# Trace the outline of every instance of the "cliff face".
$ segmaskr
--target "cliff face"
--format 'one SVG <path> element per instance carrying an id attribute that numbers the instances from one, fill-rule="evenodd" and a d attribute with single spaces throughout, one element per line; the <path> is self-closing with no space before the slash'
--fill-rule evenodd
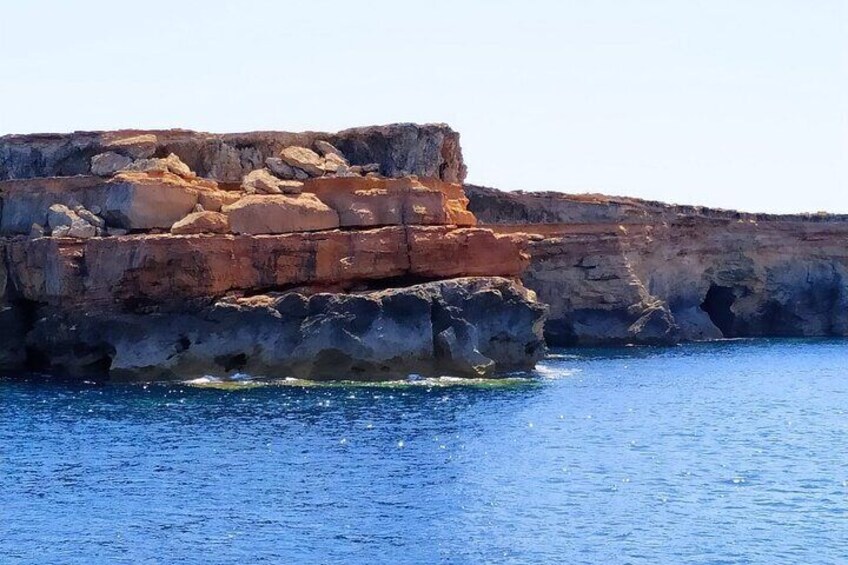
<path id="1" fill-rule="evenodd" d="M 528 264 L 520 238 L 477 227 L 461 185 L 464 169 L 457 134 L 445 126 L 401 125 L 349 130 L 335 134 L 271 132 L 221 135 L 176 131 L 131 131 L 0 137 L 0 369 L 16 371 L 32 370 L 91 378 L 174 378 L 247 371 L 257 375 L 314 378 L 389 378 L 411 373 L 483 376 L 532 367 L 543 354 L 542 325 L 546 309 L 516 280 Z"/>
<path id="2" fill-rule="evenodd" d="M 449 182 L 462 182 L 466 174 L 459 143 L 459 135 L 444 124 L 395 124 L 391 125 L 348 129 L 337 133 L 313 132 L 261 132 L 216 134 L 178 130 L 127 130 L 103 132 L 77 132 L 70 134 L 47 134 L 13 135 L 0 138 L 0 180 L 71 176 L 89 174 L 93 156 L 112 151 L 135 158 L 164 157 L 173 153 L 200 177 L 213 179 L 223 183 L 240 183 L 247 173 L 263 167 L 267 158 L 277 156 L 283 148 L 291 146 L 312 147 L 317 140 L 327 141 L 338 149 L 352 165 L 378 164 L 381 175 L 389 177 L 412 175 L 442 179 Z"/>
<path id="3" fill-rule="evenodd" d="M 551 308 L 545 334 L 550 344 L 662 343 L 725 337 L 768 336 L 846 336 L 848 327 L 848 216 L 752 214 L 593 195 L 568 195 L 557 193 L 507 193 L 483 187 L 466 186 L 470 209 L 482 224 L 501 233 L 533 233 L 522 237 L 532 262 L 522 279 Z"/>

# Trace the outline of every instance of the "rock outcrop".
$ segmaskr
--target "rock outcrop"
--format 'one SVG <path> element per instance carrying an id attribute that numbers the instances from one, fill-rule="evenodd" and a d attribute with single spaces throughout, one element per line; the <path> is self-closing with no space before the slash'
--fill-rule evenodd
<path id="1" fill-rule="evenodd" d="M 467 276 L 490 276 L 518 277 L 527 264 L 516 240 L 510 236 L 497 236 L 489 230 L 470 228 L 399 226 L 368 230 L 336 230 L 256 236 L 212 235 L 177 236 L 171 235 L 144 235 L 87 239 L 49 238 L 9 240 L 6 251 L 11 281 L 24 300 L 67 309 L 177 309 L 187 301 L 221 296 L 233 291 L 247 292 L 309 286 L 337 292 L 386 285 L 386 281 L 425 281 Z"/>
<path id="2" fill-rule="evenodd" d="M 532 368 L 545 351 L 540 328 L 545 311 L 524 288 L 504 278 L 450 280 L 379 291 L 345 294 L 287 292 L 225 299 L 189 312 L 148 314 L 88 315 L 68 313 L 52 314 L 38 320 L 29 337 L 30 351 L 43 362 L 40 370 L 82 376 L 153 380 L 199 375 L 227 375 L 238 371 L 266 377 L 286 376 L 309 379 L 376 379 L 401 378 L 413 373 L 424 375 L 457 374 L 474 376 Z"/>
<path id="3" fill-rule="evenodd" d="M 597 195 L 568 195 L 559 193 L 503 192 L 483 187 L 465 186 L 471 210 L 482 224 L 504 234 L 518 234 L 532 260 L 522 279 L 550 308 L 550 317 L 546 324 L 546 337 L 551 345 L 636 343 L 672 343 L 677 341 L 756 336 L 848 336 L 848 217 L 829 215 L 784 215 L 752 214 Z"/>
<path id="4" fill-rule="evenodd" d="M 395 379 L 412 373 L 481 376 L 531 368 L 543 353 L 542 324 L 546 309 L 517 280 L 528 264 L 520 238 L 478 228 L 460 183 L 464 172 L 456 134 L 443 126 L 398 125 L 328 134 L 262 133 L 224 136 L 186 132 L 113 132 L 0 138 L 0 277 L 1 370 L 30 370 L 92 378 L 186 378 L 246 371 L 264 377 Z"/>
<path id="5" fill-rule="evenodd" d="M 246 174 L 265 165 L 266 158 L 278 158 L 282 149 L 293 146 L 309 148 L 314 147 L 316 141 L 324 141 L 339 149 L 351 165 L 364 166 L 376 164 L 381 174 L 387 177 L 400 177 L 408 175 L 440 179 L 449 182 L 462 182 L 466 175 L 459 143 L 459 135 L 444 124 L 395 124 L 386 126 L 355 128 L 336 133 L 306 132 L 302 133 L 264 132 L 229 134 L 213 134 L 180 130 L 153 131 L 79 132 L 68 134 L 11 135 L 0 138 L 0 180 L 86 175 L 91 171 L 91 159 L 100 153 L 111 152 L 130 157 L 134 160 L 174 154 L 199 176 L 225 183 L 238 184 Z"/>

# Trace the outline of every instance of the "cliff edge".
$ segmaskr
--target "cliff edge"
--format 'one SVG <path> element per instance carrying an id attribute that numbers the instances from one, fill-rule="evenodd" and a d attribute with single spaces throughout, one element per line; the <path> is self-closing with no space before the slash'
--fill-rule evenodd
<path id="1" fill-rule="evenodd" d="M 551 307 L 545 335 L 550 345 L 638 343 L 673 343 L 683 340 L 773 336 L 800 337 L 847 336 L 848 326 L 848 216 L 821 214 L 774 215 L 745 213 L 592 194 L 577 195 L 549 192 L 507 192 L 485 187 L 465 185 L 470 208 L 481 224 L 501 234 L 518 234 L 532 260 L 521 280 Z"/>

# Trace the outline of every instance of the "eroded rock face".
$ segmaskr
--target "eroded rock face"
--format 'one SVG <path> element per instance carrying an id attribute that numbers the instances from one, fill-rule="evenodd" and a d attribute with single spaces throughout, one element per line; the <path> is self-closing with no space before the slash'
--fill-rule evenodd
<path id="1" fill-rule="evenodd" d="M 130 166 L 133 162 L 132 158 L 120 154 L 112 151 L 108 151 L 94 156 L 91 160 L 91 173 L 94 175 L 107 177 L 111 176 L 124 169 Z"/>
<path id="2" fill-rule="evenodd" d="M 149 380 L 231 374 L 238 371 L 260 376 L 317 379 L 359 378 L 372 380 L 403 377 L 411 373 L 427 375 L 447 374 L 477 376 L 530 368 L 545 352 L 541 329 L 545 311 L 530 292 L 513 282 L 499 277 L 449 280 L 381 291 L 347 294 L 320 293 L 309 295 L 296 292 L 227 299 L 189 313 L 108 316 L 64 314 L 41 318 L 29 338 L 29 347 L 49 361 L 44 369 L 55 373 Z"/>
<path id="3" fill-rule="evenodd" d="M 282 149 L 289 146 L 312 147 L 316 140 L 327 141 L 341 151 L 351 165 L 365 165 L 377 163 L 382 174 L 391 177 L 414 175 L 437 178 L 450 182 L 461 182 L 466 175 L 459 143 L 459 135 L 444 124 L 395 124 L 393 125 L 356 128 L 332 134 L 316 132 L 298 133 L 276 132 L 259 132 L 235 134 L 213 134 L 181 130 L 153 131 L 80 132 L 67 134 L 12 135 L 0 137 L 0 180 L 82 175 L 89 174 L 92 157 L 108 150 L 137 159 L 174 154 L 199 176 L 214 179 L 220 182 L 238 184 L 247 173 L 265 165 L 266 158 L 277 157 Z"/>
<path id="4" fill-rule="evenodd" d="M 20 181 L 7 181 L 0 183 L 3 205 L 0 214 L 0 235 L 28 234 L 33 224 L 46 226 L 49 207 L 59 204 L 74 209 L 80 205 L 89 210 L 97 209 L 110 227 L 131 230 L 169 229 L 173 223 L 185 217 L 199 203 L 212 210 L 238 199 L 238 195 L 218 190 L 215 182 L 201 179 L 187 180 L 170 172 L 161 173 L 129 172 L 123 171 L 108 179 L 93 176 L 35 179 Z"/>
<path id="5" fill-rule="evenodd" d="M 433 180 L 421 180 L 414 178 L 390 179 L 353 176 L 345 178 L 331 178 L 311 179 L 304 182 L 304 191 L 314 194 L 338 213 L 341 227 L 361 227 L 391 225 L 474 225 L 477 221 L 466 209 L 467 202 L 460 186 Z"/>
<path id="6" fill-rule="evenodd" d="M 196 300 L 219 297 L 231 291 L 306 286 L 344 292 L 383 281 L 444 279 L 465 276 L 518 276 L 526 266 L 527 258 L 520 253 L 518 244 L 511 236 L 497 236 L 488 230 L 441 227 L 390 227 L 372 230 L 307 232 L 270 236 L 197 235 L 193 236 L 147 235 L 72 240 L 48 238 L 10 240 L 7 253 L 11 279 L 25 300 L 65 309 L 133 310 L 140 309 L 180 309 Z"/>
<path id="7" fill-rule="evenodd" d="M 21 304 L 17 304 L 12 296 L 13 288 L 9 282 L 5 264 L 5 261 L 0 261 L 0 370 L 14 370 L 26 365 L 26 334 L 29 328 L 31 315 Z M 0 257 L 5 257 L 5 242 L 0 238 Z"/>
<path id="8" fill-rule="evenodd" d="M 749 214 L 594 195 L 567 195 L 555 193 L 506 193 L 482 187 L 466 186 L 471 209 L 483 224 L 503 233 L 519 233 L 532 262 L 522 281 L 551 307 L 545 334 L 552 345 L 634 343 L 671 343 L 677 341 L 753 336 L 848 336 L 848 249 L 842 244 L 848 237 L 848 217 L 830 216 Z"/>
<path id="9" fill-rule="evenodd" d="M 233 204 L 223 207 L 222 211 L 229 216 L 232 232 L 239 234 L 281 234 L 285 233 L 329 230 L 339 227 L 339 219 L 337 213 L 312 194 L 301 194 L 296 196 L 280 195 L 256 195 L 246 196 Z"/>
<path id="10" fill-rule="evenodd" d="M 170 230 L 172 234 L 181 235 L 202 234 L 200 233 L 222 234 L 229 233 L 230 229 L 228 215 L 218 212 L 204 210 L 192 213 L 175 223 Z"/>
<path id="11" fill-rule="evenodd" d="M 522 239 L 477 228 L 460 183 L 464 170 L 456 134 L 445 126 L 401 125 L 325 134 L 256 133 L 219 136 L 180 131 L 152 132 L 128 131 L 0 138 L 0 280 L 0 367 L 110 378 L 174 378 L 247 370 L 257 375 L 317 378 L 381 378 L 420 374 L 486 375 L 531 367 L 542 353 L 541 331 L 544 308 L 515 279 L 528 266 Z"/>

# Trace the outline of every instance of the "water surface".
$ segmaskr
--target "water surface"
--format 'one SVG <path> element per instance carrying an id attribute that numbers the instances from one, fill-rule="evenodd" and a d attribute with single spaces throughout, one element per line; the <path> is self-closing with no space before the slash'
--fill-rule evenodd
<path id="1" fill-rule="evenodd" d="M 531 377 L 496 382 L 444 380 L 376 385 L 313 386 L 307 383 L 211 383 L 105 386 L 0 379 L 0 563 L 340 563 L 484 563 L 841 563 L 848 557 L 848 342 L 761 340 L 675 347 L 556 351 Z"/>

